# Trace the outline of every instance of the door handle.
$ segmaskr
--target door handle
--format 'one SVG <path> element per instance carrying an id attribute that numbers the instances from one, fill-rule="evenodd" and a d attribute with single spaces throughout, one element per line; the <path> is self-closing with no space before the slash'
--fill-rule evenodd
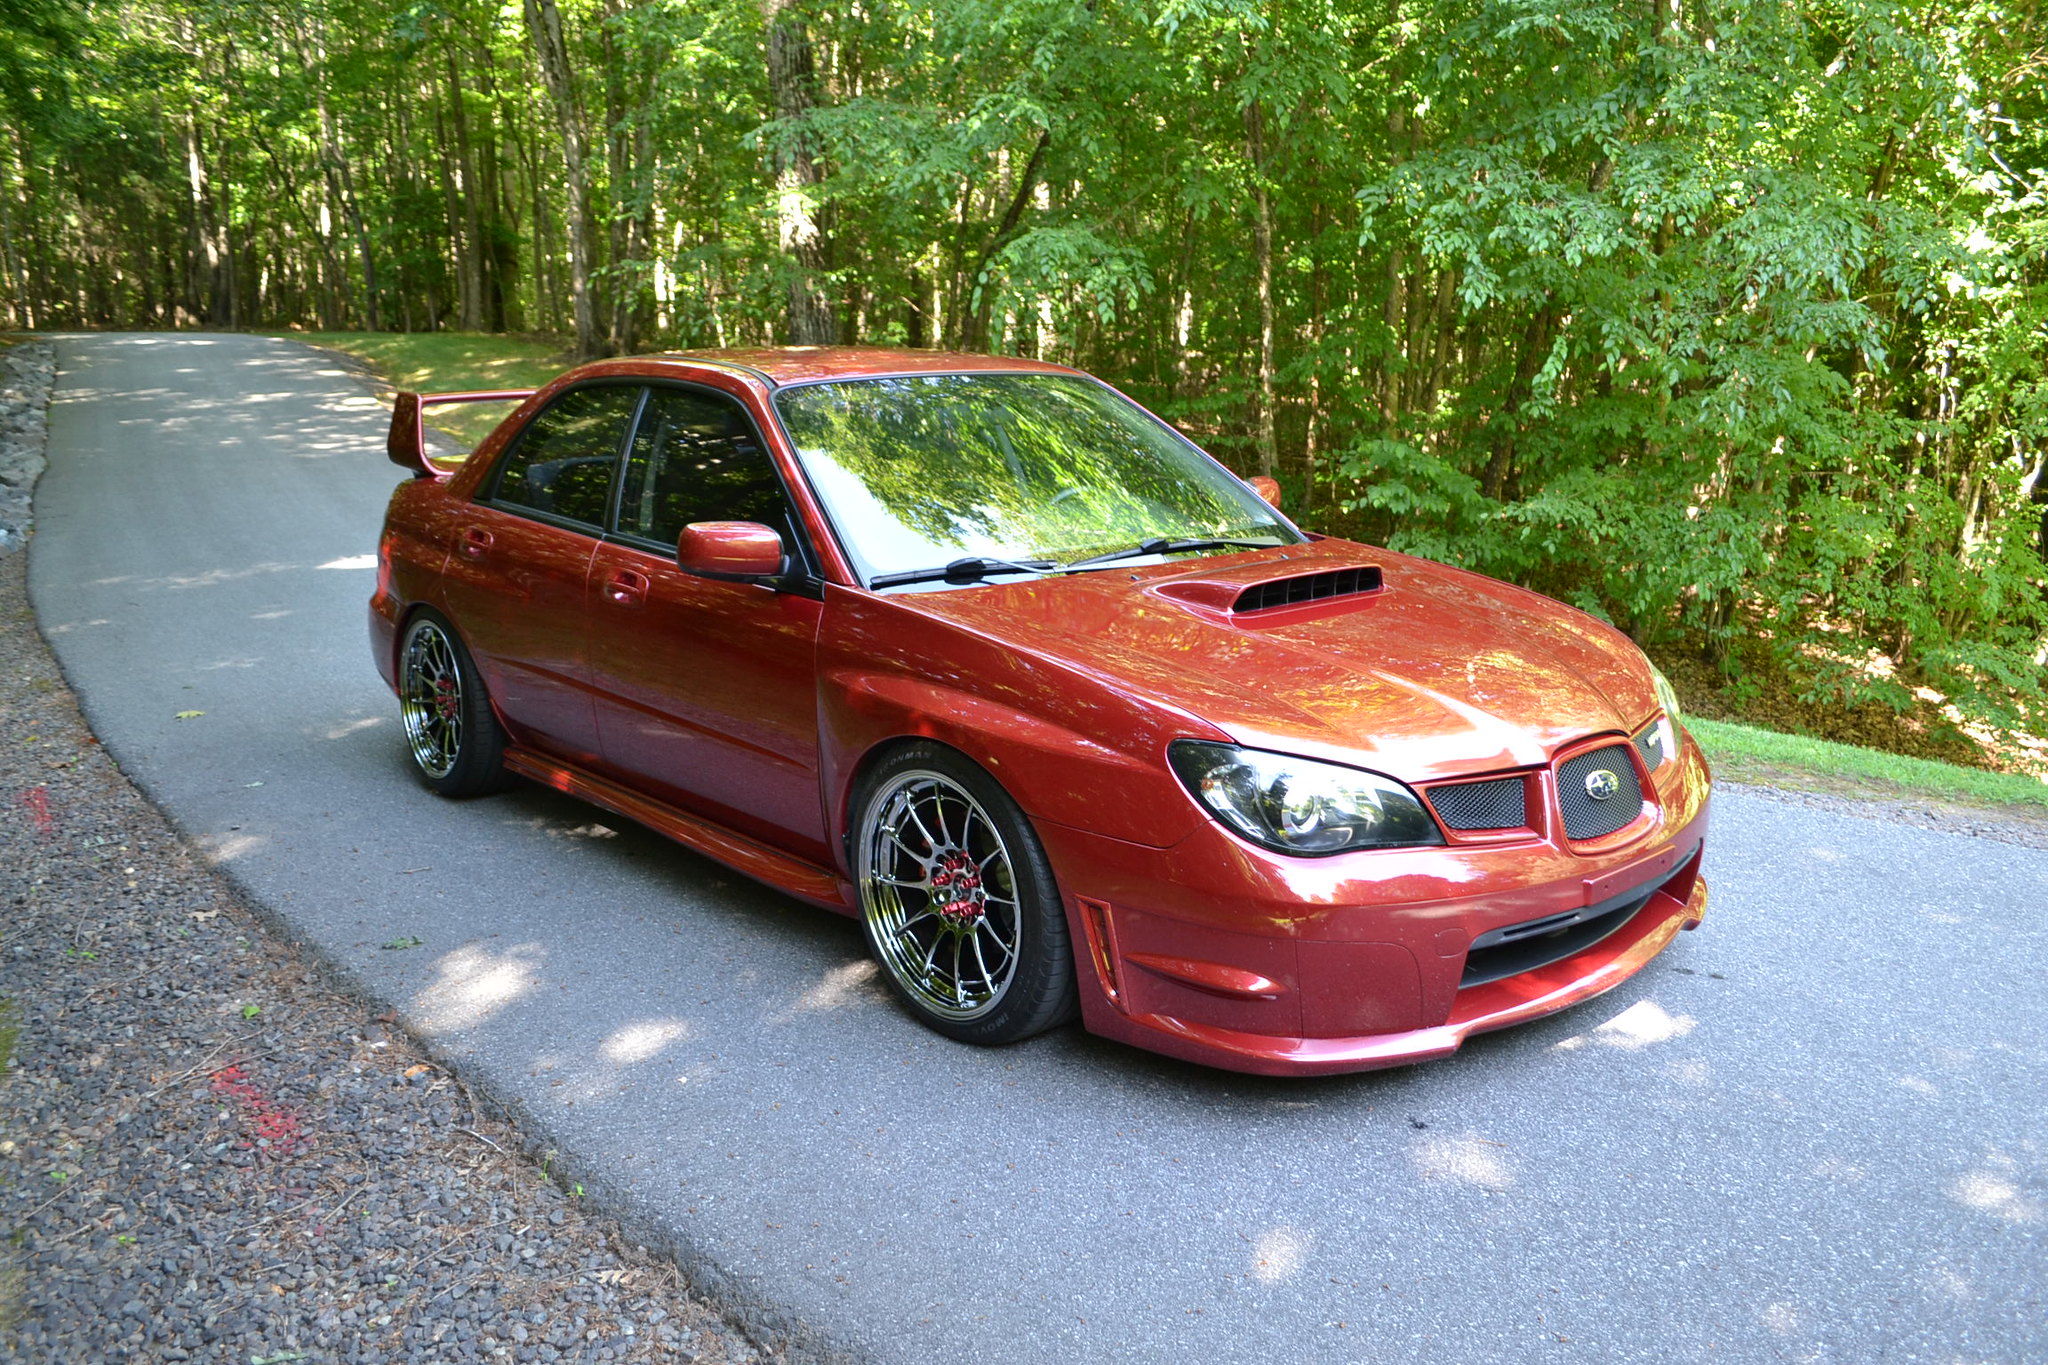
<path id="1" fill-rule="evenodd" d="M 650 586 L 650 580 L 643 575 L 631 570 L 620 570 L 613 573 L 607 582 L 605 591 L 608 598 L 618 605 L 635 608 L 643 604 Z"/>
<path id="2" fill-rule="evenodd" d="M 472 559 L 482 559 L 493 543 L 493 538 L 489 532 L 479 528 L 472 527 L 463 529 L 457 546 L 462 554 Z"/>

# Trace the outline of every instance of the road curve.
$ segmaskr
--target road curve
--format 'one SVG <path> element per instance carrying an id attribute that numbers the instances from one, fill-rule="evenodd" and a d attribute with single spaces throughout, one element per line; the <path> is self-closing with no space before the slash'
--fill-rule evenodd
<path id="1" fill-rule="evenodd" d="M 713 1296 L 845 1353 L 890 1362 L 1955 1360 L 2017 1362 L 2048 1359 L 2048 932 L 2048 853 L 1722 793 L 1709 846 L 1709 921 L 1623 989 L 1549 1021 L 1473 1041 L 1455 1060 L 1403 1071 L 1317 1081 L 1267 1081 L 1199 1070 L 1065 1031 L 1002 1052 L 938 1040 L 888 1003 L 849 923 L 799 907 L 595 810 L 534 788 L 467 804 L 438 801 L 415 781 L 364 641 L 374 539 L 396 470 L 381 458 L 386 416 L 331 356 L 291 342 L 230 334 L 65 336 L 30 560 L 38 616 L 98 735 L 128 771 L 240 885 L 525 1121 L 531 1135 L 646 1234 L 667 1240 Z"/>

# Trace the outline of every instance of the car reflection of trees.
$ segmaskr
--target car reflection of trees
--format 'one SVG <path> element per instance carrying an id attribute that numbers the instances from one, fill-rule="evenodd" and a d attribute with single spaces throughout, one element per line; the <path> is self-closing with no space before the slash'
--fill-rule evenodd
<path id="1" fill-rule="evenodd" d="M 847 381 L 794 388 L 776 398 L 785 423 L 806 461 L 830 463 L 847 472 L 902 525 L 925 540 L 936 558 L 966 549 L 1072 557 L 1126 545 L 1155 536 L 1209 535 L 1264 528 L 1260 510 L 1224 486 L 1204 487 L 1190 481 L 1176 440 L 1092 382 L 1055 375 L 974 374 Z"/>

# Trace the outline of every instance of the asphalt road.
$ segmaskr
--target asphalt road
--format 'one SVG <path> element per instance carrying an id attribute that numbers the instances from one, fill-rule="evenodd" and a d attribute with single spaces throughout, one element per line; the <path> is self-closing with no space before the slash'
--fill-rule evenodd
<path id="1" fill-rule="evenodd" d="M 940 1041 L 893 1008 L 872 977 L 853 925 L 778 897 L 621 821 L 536 788 L 462 805 L 435 799 L 408 772 L 394 702 L 375 677 L 364 640 L 374 538 L 396 470 L 381 457 L 386 416 L 328 356 L 282 340 L 185 334 L 65 338 L 30 569 L 37 612 L 98 733 L 120 762 L 224 868 L 474 1080 L 523 1113 L 533 1135 L 647 1233 L 669 1239 L 707 1289 L 852 1352 L 887 1361 L 2039 1361 L 2048 1358 L 2048 935 L 2048 854 L 1723 792 L 1710 839 L 1711 917 L 1626 987 L 1548 1021 L 1476 1040 L 1452 1061 L 1318 1082 L 1257 1080 L 1196 1069 L 1066 1031 L 1000 1052 Z"/>

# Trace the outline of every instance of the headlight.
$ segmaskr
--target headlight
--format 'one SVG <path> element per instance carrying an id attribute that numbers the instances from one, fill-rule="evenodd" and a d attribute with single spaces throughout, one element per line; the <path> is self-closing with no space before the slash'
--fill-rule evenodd
<path id="1" fill-rule="evenodd" d="M 1442 844 L 1443 836 L 1415 793 L 1397 781 L 1362 770 L 1282 754 L 1183 739 L 1172 744 L 1169 753 L 1174 770 L 1200 801 L 1235 831 L 1256 844 L 1285 853 L 1314 856 L 1366 849 Z"/>
<path id="2" fill-rule="evenodd" d="M 1675 725 L 1679 721 L 1681 711 L 1678 697 L 1672 684 L 1660 670 L 1651 664 L 1651 672 L 1655 691 L 1659 704 Z"/>

